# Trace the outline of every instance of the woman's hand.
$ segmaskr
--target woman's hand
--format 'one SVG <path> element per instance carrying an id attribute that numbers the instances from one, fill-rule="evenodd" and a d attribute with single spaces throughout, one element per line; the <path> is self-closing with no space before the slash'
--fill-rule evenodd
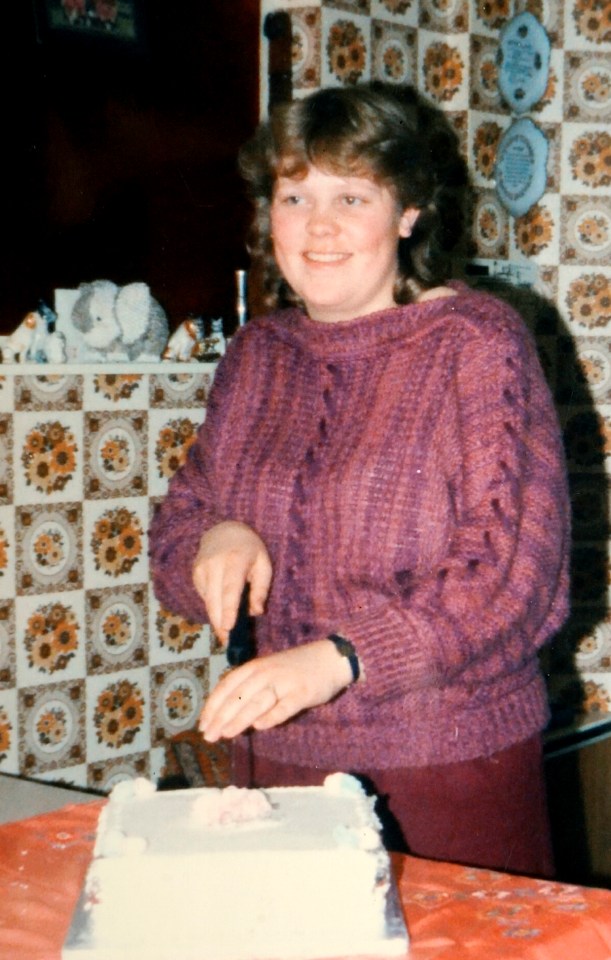
<path id="1" fill-rule="evenodd" d="M 347 658 L 340 656 L 334 644 L 326 638 L 250 661 L 227 674 L 217 685 L 208 699 L 200 717 L 199 728 L 207 741 L 214 742 L 221 738 L 233 738 L 251 727 L 261 731 L 280 724 L 301 711 L 329 701 L 352 682 L 352 671 Z"/>
<path id="2" fill-rule="evenodd" d="M 245 584 L 250 583 L 249 612 L 253 617 L 263 613 L 272 578 L 272 564 L 265 544 L 252 528 L 238 521 L 224 521 L 207 530 L 201 539 L 192 574 L 194 586 L 204 602 L 212 629 L 222 643 L 227 644 L 229 632 L 236 622 L 238 607 Z"/>

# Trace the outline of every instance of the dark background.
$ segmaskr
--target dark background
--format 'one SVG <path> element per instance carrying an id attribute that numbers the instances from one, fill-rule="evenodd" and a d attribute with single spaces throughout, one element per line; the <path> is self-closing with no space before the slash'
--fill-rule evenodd
<path id="1" fill-rule="evenodd" d="M 0 223 L 2 230 L 0 265 L 0 333 L 10 333 L 41 297 L 53 306 L 53 289 L 105 278 L 120 284 L 143 279 L 166 310 L 173 328 L 189 315 L 224 316 L 230 327 L 234 298 L 234 270 L 248 266 L 244 240 L 249 213 L 236 170 L 236 151 L 256 126 L 259 109 L 259 1 L 250 0 L 136 0 L 138 40 L 134 43 L 64 30 L 48 30 L 43 0 L 23 0 L 4 5 L 0 34 L 0 89 L 3 136 L 0 151 Z"/>

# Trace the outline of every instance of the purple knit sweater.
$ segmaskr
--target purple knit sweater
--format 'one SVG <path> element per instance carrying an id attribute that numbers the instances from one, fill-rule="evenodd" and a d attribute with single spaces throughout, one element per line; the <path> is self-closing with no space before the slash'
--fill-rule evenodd
<path id="1" fill-rule="evenodd" d="M 458 761 L 487 755 L 540 731 L 547 721 L 547 701 L 536 652 L 567 616 L 569 515 L 564 462 L 557 420 L 530 336 L 512 308 L 492 297 L 457 284 L 458 296 L 399 307 L 340 324 L 319 324 L 295 309 L 253 320 L 235 336 L 216 374 L 205 421 L 185 467 L 176 475 L 151 527 L 151 560 L 156 594 L 165 607 L 201 623 L 207 614 L 192 585 L 191 567 L 202 531 L 225 518 L 248 522 L 266 542 L 275 568 L 266 615 L 257 620 L 257 650 L 262 654 L 338 632 L 354 642 L 366 676 L 330 703 L 311 710 L 273 730 L 254 734 L 255 751 L 279 761 L 357 771 Z"/>

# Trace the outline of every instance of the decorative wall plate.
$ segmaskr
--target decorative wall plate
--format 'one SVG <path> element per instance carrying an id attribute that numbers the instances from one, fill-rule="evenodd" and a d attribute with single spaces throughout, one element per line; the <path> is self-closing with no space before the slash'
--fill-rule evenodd
<path id="1" fill-rule="evenodd" d="M 544 28 L 534 15 L 528 12 L 524 12 L 513 18 L 503 29 L 500 36 L 498 56 L 499 64 L 499 87 L 504 98 L 514 113 L 521 114 L 525 113 L 541 99 L 547 88 L 550 58 L 550 41 Z"/>
<path id="2" fill-rule="evenodd" d="M 521 118 L 512 124 L 502 137 L 498 147 L 495 171 L 497 193 L 505 208 L 515 217 L 523 216 L 538 201 L 545 191 L 547 176 L 548 141 L 540 128 L 530 118 Z"/>

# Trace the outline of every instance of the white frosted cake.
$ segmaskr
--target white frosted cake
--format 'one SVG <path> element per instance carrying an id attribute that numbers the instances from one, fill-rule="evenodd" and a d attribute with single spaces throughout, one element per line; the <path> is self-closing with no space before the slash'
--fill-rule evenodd
<path id="1" fill-rule="evenodd" d="M 358 956 L 401 956 L 407 952 L 408 937 L 392 883 L 389 856 L 383 847 L 372 798 L 366 796 L 357 779 L 335 773 L 320 787 L 254 790 L 202 788 L 158 793 L 147 780 L 124 782 L 114 789 L 100 816 L 94 855 L 63 955 L 68 960 L 78 957 L 99 960 L 279 960 Z"/>

